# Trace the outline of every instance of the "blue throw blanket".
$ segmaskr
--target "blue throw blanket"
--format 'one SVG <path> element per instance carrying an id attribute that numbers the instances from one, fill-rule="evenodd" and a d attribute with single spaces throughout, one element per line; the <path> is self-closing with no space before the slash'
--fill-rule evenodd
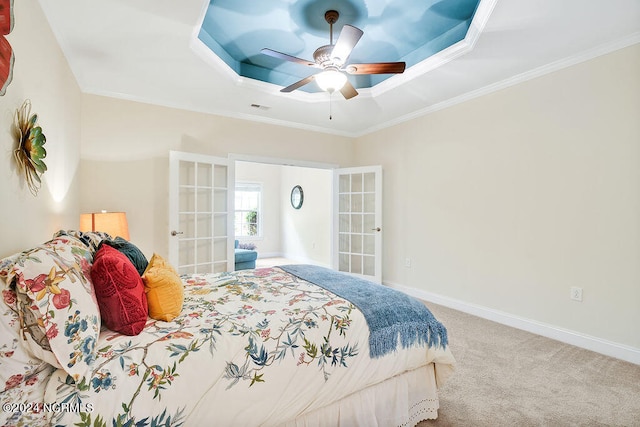
<path id="1" fill-rule="evenodd" d="M 279 267 L 285 271 L 306 281 L 317 285 L 351 302 L 363 313 L 370 330 L 369 344 L 371 358 L 377 358 L 396 350 L 399 338 L 403 348 L 416 344 L 420 345 L 426 343 L 429 347 L 436 346 L 448 346 L 447 330 L 421 302 L 399 291 L 359 278 L 325 268 L 311 265 L 287 265 Z"/>

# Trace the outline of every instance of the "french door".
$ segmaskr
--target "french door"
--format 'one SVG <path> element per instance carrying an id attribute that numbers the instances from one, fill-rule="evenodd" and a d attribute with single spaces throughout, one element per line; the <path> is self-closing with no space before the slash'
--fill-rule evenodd
<path id="1" fill-rule="evenodd" d="M 334 235 L 333 239 L 334 251 L 334 269 L 356 275 L 380 283 L 382 278 L 381 266 L 382 232 L 382 166 L 368 166 L 363 167 L 334 170 Z"/>
<path id="2" fill-rule="evenodd" d="M 234 267 L 233 192 L 234 186 L 233 164 L 228 159 L 190 153 L 170 151 L 169 221 L 169 262 L 182 274 L 233 271 Z"/>
<path id="3" fill-rule="evenodd" d="M 234 215 L 235 160 L 184 152 L 170 151 L 169 223 L 169 262 L 182 274 L 234 271 Z M 382 278 L 382 169 L 380 165 L 345 169 L 334 169 L 333 267 L 337 270 L 366 278 L 380 283 Z"/>

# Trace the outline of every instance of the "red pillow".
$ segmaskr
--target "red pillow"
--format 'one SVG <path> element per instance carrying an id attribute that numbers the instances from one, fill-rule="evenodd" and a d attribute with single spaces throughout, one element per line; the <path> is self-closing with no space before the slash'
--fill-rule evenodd
<path id="1" fill-rule="evenodd" d="M 148 315 L 148 307 L 143 282 L 136 268 L 125 255 L 113 247 L 106 245 L 102 245 L 95 255 L 93 265 L 91 269 L 91 277 L 103 324 L 111 330 L 127 335 L 137 335 L 142 331 L 146 323 Z"/>

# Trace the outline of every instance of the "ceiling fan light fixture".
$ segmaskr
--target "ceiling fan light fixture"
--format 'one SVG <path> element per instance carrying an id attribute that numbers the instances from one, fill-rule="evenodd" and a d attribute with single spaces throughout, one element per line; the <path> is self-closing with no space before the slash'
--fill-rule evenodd
<path id="1" fill-rule="evenodd" d="M 338 20 L 339 14 L 336 10 L 328 10 L 325 14 L 325 19 L 330 27 L 330 43 L 315 50 L 313 54 L 313 62 L 266 48 L 261 49 L 261 53 L 275 58 L 323 70 L 322 72 L 308 76 L 280 90 L 280 92 L 289 93 L 315 80 L 320 89 L 331 94 L 339 90 L 345 99 L 350 99 L 358 95 L 357 89 L 348 81 L 345 71 L 350 74 L 396 74 L 404 72 L 406 66 L 405 62 L 387 62 L 352 64 L 348 64 L 346 68 L 343 68 L 355 46 L 363 35 L 363 31 L 349 24 L 344 25 L 335 44 L 333 42 L 333 24 Z"/>
<path id="2" fill-rule="evenodd" d="M 320 88 L 324 91 L 330 92 L 339 91 L 344 86 L 347 81 L 346 75 L 337 70 L 333 69 L 326 69 L 320 73 L 315 76 L 315 80 Z"/>

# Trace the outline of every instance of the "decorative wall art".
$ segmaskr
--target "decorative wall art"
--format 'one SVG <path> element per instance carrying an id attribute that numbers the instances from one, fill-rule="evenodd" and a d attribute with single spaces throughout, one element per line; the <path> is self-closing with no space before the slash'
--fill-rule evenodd
<path id="1" fill-rule="evenodd" d="M 47 155 L 44 145 L 46 142 L 46 138 L 42 131 L 41 127 L 37 125 L 37 114 L 31 114 L 31 104 L 29 100 L 25 100 L 21 107 L 16 111 L 13 131 L 17 146 L 14 152 L 14 156 L 32 194 L 36 196 L 41 186 L 41 176 L 48 169 L 43 160 Z"/>
<path id="2" fill-rule="evenodd" d="M 12 31 L 14 23 L 13 10 L 13 0 L 0 0 L 0 96 L 4 95 L 9 84 L 11 83 L 13 75 L 14 55 L 13 50 L 9 42 L 5 36 L 9 34 Z"/>

